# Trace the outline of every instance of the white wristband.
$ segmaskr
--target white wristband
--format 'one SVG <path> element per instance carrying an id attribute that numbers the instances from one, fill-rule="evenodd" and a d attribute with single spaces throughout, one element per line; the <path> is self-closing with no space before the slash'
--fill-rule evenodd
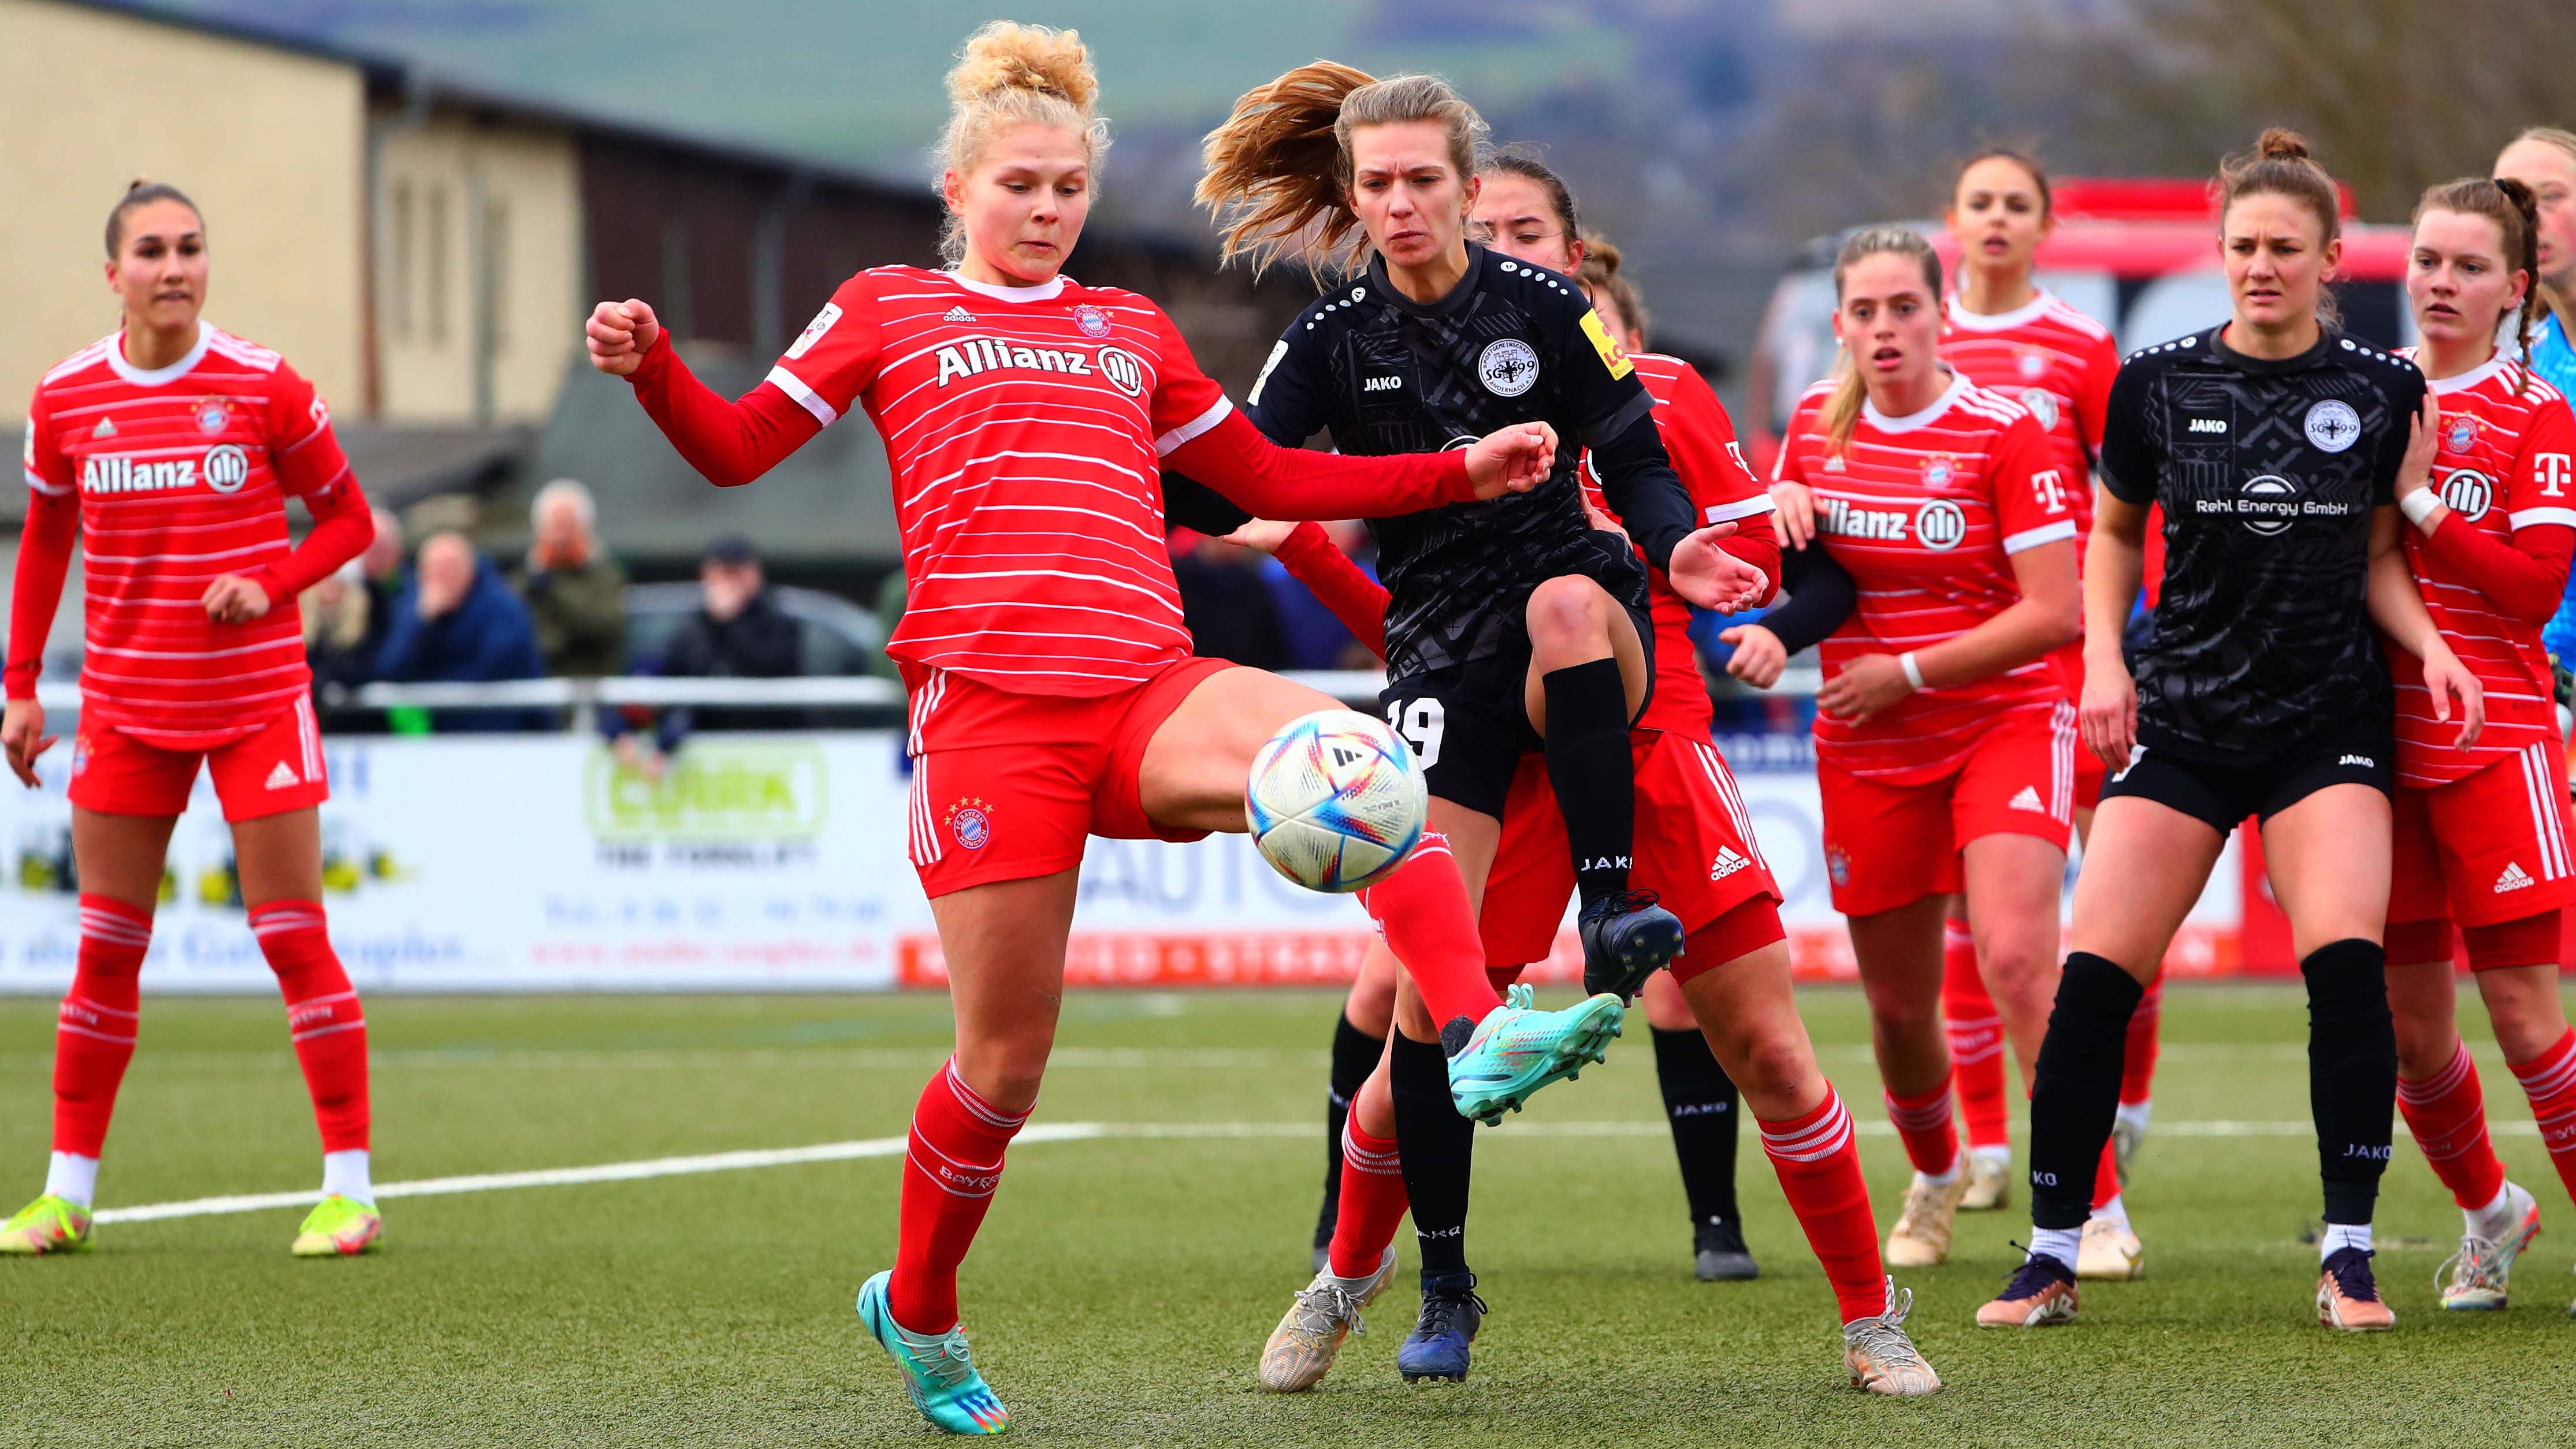
<path id="1" fill-rule="evenodd" d="M 1909 651 L 1900 655 L 1898 659 L 1902 673 L 1911 687 L 1919 691 L 1925 687 L 1915 653 Z"/>
<path id="2" fill-rule="evenodd" d="M 2403 495 L 2398 502 L 2401 510 L 2409 520 L 2420 527 L 2424 525 L 2436 507 L 2441 506 L 2441 498 L 2431 489 L 2427 487 Z"/>

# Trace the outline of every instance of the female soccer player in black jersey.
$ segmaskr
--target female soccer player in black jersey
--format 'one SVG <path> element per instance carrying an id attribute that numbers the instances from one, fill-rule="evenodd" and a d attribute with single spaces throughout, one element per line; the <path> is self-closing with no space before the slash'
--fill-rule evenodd
<path id="1" fill-rule="evenodd" d="M 1426 76 L 1373 77 L 1322 61 L 1249 92 L 1209 140 L 1200 198 L 1226 218 L 1226 252 L 1265 262 L 1284 254 L 1349 274 L 1287 328 L 1247 398 L 1247 413 L 1271 439 L 1296 444 L 1325 429 L 1345 454 L 1442 448 L 1481 418 L 1546 419 L 1590 450 L 1609 502 L 1645 553 L 1693 603 L 1730 612 L 1770 592 L 1770 575 L 1717 543 L 1731 529 L 1700 530 L 1650 417 L 1653 401 L 1573 280 L 1468 243 L 1464 224 L 1477 196 L 1483 122 L 1445 82 Z M 1580 898 L 1587 990 L 1629 995 L 1683 946 L 1679 920 L 1627 886 L 1634 825 L 1634 779 L 1628 732 L 1653 679 L 1646 569 L 1627 539 L 1590 526 L 1569 447 L 1555 475 L 1512 508 L 1452 508 L 1372 521 L 1388 592 L 1386 713 L 1421 758 L 1431 797 L 1431 847 L 1451 849 L 1472 893 L 1480 896 L 1522 752 L 1541 749 L 1565 819 Z M 1429 1016 L 1404 992 L 1388 1059 L 1404 1168 L 1424 1249 L 1425 1317 L 1398 1361 L 1409 1377 L 1463 1378 L 1480 1308 L 1457 1229 L 1432 1234 L 1429 1219 L 1464 1220 L 1463 1160 L 1472 1141 L 1428 1077 L 1439 1058 Z M 1385 1265 L 1335 1264 L 1378 1291 Z"/>
<path id="2" fill-rule="evenodd" d="M 2098 1157 L 2113 1122 L 2129 1015 L 2236 823 L 2257 816 L 2275 894 L 2288 917 L 2310 995 L 2310 1074 L 2327 1224 L 2315 1304 L 2320 1323 L 2351 1331 L 2391 1326 L 2370 1272 L 2372 1210 L 2391 1142 L 2397 1065 L 2381 942 L 2389 893 L 2394 739 L 2391 686 L 2378 631 L 2418 658 L 2440 714 L 2472 740 L 2484 720 L 2478 684 L 2439 637 L 2401 553 L 2393 486 L 2416 438 L 2426 383 L 2414 365 L 2341 334 L 2322 286 L 2339 259 L 2338 194 L 2299 136 L 2275 129 L 2222 169 L 2221 257 L 2234 305 L 2230 322 L 2131 355 L 2113 383 L 2101 460 L 2102 489 L 2085 572 L 2087 673 L 2079 724 L 2086 744 L 2113 767 L 2073 899 L 2072 943 L 2037 1066 L 2032 1108 L 2033 1241 L 2026 1264 L 1977 1318 L 1987 1328 L 2069 1322 L 2078 1305 L 2072 1269 Z M 2153 637 L 2131 666 L 2121 653 L 2122 624 L 2139 590 L 2146 509 L 2162 503 L 2169 560 Z"/>

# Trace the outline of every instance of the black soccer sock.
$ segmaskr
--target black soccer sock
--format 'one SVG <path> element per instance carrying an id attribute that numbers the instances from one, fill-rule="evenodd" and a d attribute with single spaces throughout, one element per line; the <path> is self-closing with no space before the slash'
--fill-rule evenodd
<path id="1" fill-rule="evenodd" d="M 1547 722 L 1543 752 L 1550 782 L 1566 826 L 1580 899 L 1586 907 L 1604 896 L 1627 890 L 1634 834 L 1634 782 L 1624 681 L 1616 658 L 1605 658 L 1551 671 L 1542 676 Z"/>
<path id="2" fill-rule="evenodd" d="M 1718 1064 L 1699 1029 L 1651 1029 L 1659 1081 L 1694 1226 L 1720 1220 L 1736 1221 L 1738 1213 L 1735 1172 L 1740 1112 L 1739 1090 Z"/>
<path id="3" fill-rule="evenodd" d="M 2115 963 L 2087 952 L 2074 952 L 2067 957 L 2036 1065 L 2030 1110 L 2032 1139 L 2029 1153 L 2033 1225 L 2043 1229 L 2077 1229 L 2089 1218 L 2099 1159 L 2113 1126 L 2122 1074 L 2127 1026 L 2145 988 Z"/>
<path id="4" fill-rule="evenodd" d="M 2396 1044 L 2385 979 L 2385 953 L 2379 944 L 2353 937 L 2329 943 L 2301 960 L 2309 1001 L 2309 1062 L 2312 1112 L 2317 1133 L 2326 1223 L 2363 1226 L 2371 1222 L 2379 1184 L 2391 1154 L 2397 1080 Z"/>
<path id="5" fill-rule="evenodd" d="M 1459 1114 L 1450 1093 L 1446 1058 L 1438 1044 L 1415 1042 L 1399 1031 L 1394 1036 L 1390 1061 L 1390 1082 L 1402 1170 L 1417 1237 L 1421 1271 L 1425 1279 L 1467 1271 L 1464 1238 L 1470 1184 L 1474 1123 Z"/>
<path id="6" fill-rule="evenodd" d="M 1337 1221 L 1344 1130 L 1351 1102 L 1384 1054 L 1384 1038 L 1366 1034 L 1344 1015 L 1338 1016 L 1332 1047 L 1326 1119 L 1327 1125 L 1324 1190 L 1315 1237 L 1316 1246 L 1328 1245 Z"/>

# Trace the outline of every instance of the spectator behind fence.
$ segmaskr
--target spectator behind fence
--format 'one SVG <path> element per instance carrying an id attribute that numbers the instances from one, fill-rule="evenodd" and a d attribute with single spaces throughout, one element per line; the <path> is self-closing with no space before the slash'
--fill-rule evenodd
<path id="1" fill-rule="evenodd" d="M 625 667 L 625 570 L 608 555 L 595 534 L 596 508 L 591 492 L 579 481 L 562 477 L 539 489 L 531 505 L 533 542 L 516 587 L 533 620 L 537 644 L 548 672 L 557 676 L 596 677 L 622 674 Z"/>
<path id="2" fill-rule="evenodd" d="M 1271 671 L 1288 667 L 1289 652 L 1276 605 L 1261 570 L 1265 554 L 1181 528 L 1169 537 L 1174 575 L 1195 654 Z"/>
<path id="3" fill-rule="evenodd" d="M 367 625 L 363 651 L 371 660 L 379 653 L 393 614 L 394 605 L 404 586 L 404 563 L 407 553 L 404 527 L 397 513 L 379 505 L 371 510 L 375 530 L 367 547 L 359 556 L 360 584 L 368 598 Z"/>
<path id="4" fill-rule="evenodd" d="M 411 578 L 393 605 L 376 667 L 379 678 L 392 682 L 492 682 L 541 678 L 545 672 L 528 611 L 506 585 L 496 564 L 480 555 L 460 533 L 441 532 L 423 541 Z M 437 710 L 434 723 L 441 731 L 496 731 L 549 728 L 547 711 L 523 709 Z"/>
<path id="5" fill-rule="evenodd" d="M 738 678 L 784 678 L 802 674 L 800 625 L 779 606 L 752 545 L 742 538 L 723 538 L 710 545 L 701 564 L 702 606 L 682 621 L 672 638 L 658 672 L 669 677 Z M 623 763 L 658 777 L 665 756 L 693 731 L 790 727 L 804 720 L 804 712 L 794 709 L 679 706 L 660 712 L 649 747 L 633 730 L 636 723 L 630 714 L 612 714 L 603 720 Z"/>
<path id="6" fill-rule="evenodd" d="M 375 679 L 377 651 L 369 639 L 381 632 L 361 561 L 353 559 L 306 591 L 298 602 L 313 689 L 318 699 L 331 686 L 351 691 Z"/>

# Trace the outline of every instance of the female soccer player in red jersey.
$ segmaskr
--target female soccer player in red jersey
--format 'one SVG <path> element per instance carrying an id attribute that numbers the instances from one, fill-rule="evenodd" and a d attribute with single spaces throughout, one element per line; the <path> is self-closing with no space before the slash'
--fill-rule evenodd
<path id="1" fill-rule="evenodd" d="M 2538 270 L 2534 197 L 2519 182 L 2468 178 L 2427 190 L 2417 210 L 2407 288 L 2422 344 L 2411 354 L 2430 383 L 2419 433 L 2397 486 L 2409 566 L 2440 633 L 2483 683 L 2488 725 L 2465 751 L 2434 714 L 2418 660 L 2392 651 L 2397 690 L 2397 782 L 2386 950 L 2399 1062 L 2398 1104 L 2418 1145 L 2465 1215 L 2464 1237 L 2440 1296 L 2445 1309 L 2503 1309 L 2513 1262 L 2540 1227 L 2534 1195 L 2507 1180 L 2488 1138 L 2479 1078 L 2456 1026 L 2452 940 L 2455 923 L 2504 1058 L 2525 1089 L 2561 1177 L 2576 1190 L 2576 1041 L 2560 998 L 2561 911 L 2576 900 L 2567 815 L 2568 789 L 2542 629 L 2563 593 L 2576 546 L 2576 427 L 2564 397 L 2518 359 L 2528 355 Z M 2496 346 L 2506 327 L 2523 345 L 2517 356 Z"/>
<path id="2" fill-rule="evenodd" d="M 142 968 L 171 832 L 203 764 L 232 828 L 248 921 L 279 982 L 324 1145 L 323 1198 L 304 1222 L 292 1250 L 305 1257 L 366 1252 L 382 1235 L 370 1181 L 366 1037 L 359 1003 L 326 935 L 317 806 L 329 794 L 295 603 L 300 593 L 358 554 L 373 535 L 371 516 L 314 389 L 276 354 L 217 329 L 200 317 L 209 275 L 207 231 L 194 204 L 172 187 L 137 182 L 111 211 L 106 279 L 123 301 L 124 325 L 47 372 L 30 407 L 25 463 L 29 507 L 13 587 L 0 740 L 20 781 L 37 787 L 36 761 L 52 744 L 34 688 L 77 533 L 87 582 L 82 704 L 68 777 L 82 932 L 57 1036 L 53 1157 L 44 1194 L 0 1227 L 0 1252 L 47 1253 L 89 1247 L 96 1172 L 116 1093 L 135 1045 Z M 316 526 L 290 549 L 285 502 L 301 498 Z"/>
<path id="3" fill-rule="evenodd" d="M 1635 731 L 1639 813 L 1638 878 L 1670 900 L 1689 928 L 1689 944 L 1670 969 L 1676 1013 L 1698 1048 L 1685 1054 L 1657 1027 L 1657 1061 L 1695 1214 L 1733 1219 L 1733 1132 L 1709 1133 L 1694 1119 L 1739 1109 L 1727 1071 L 1739 1073 L 1781 1183 L 1831 1281 L 1846 1328 L 1847 1367 L 1854 1381 L 1880 1394 L 1935 1392 L 1940 1382 L 1901 1331 L 1907 1305 L 1891 1300 L 1847 1113 L 1820 1070 L 1794 1006 L 1777 896 L 1733 778 L 1709 742 L 1712 714 L 1687 633 L 1689 610 L 1659 579 L 1654 617 L 1659 649 L 1675 650 L 1688 677 L 1659 673 L 1659 691 Z M 1657 397 L 1656 421 L 1703 517 L 1766 531 L 1767 499 L 1738 454 L 1724 410 L 1687 362 L 1641 351 L 1634 288 L 1614 282 L 1615 248 L 1577 241 L 1571 196 L 1552 172 L 1532 159 L 1505 152 L 1486 171 L 1475 215 L 1503 253 L 1589 280 L 1588 296 Z M 1420 1169 L 1407 1162 L 1401 1182 L 1386 1170 L 1393 1121 L 1382 1072 L 1353 1092 L 1332 1259 L 1276 1328 L 1262 1359 L 1263 1386 L 1293 1392 L 1318 1382 L 1355 1322 L 1370 1266 L 1380 1262 Z M 1563 830 L 1544 771 L 1526 755 L 1511 797 L 1479 927 L 1499 979 L 1547 955 L 1573 887 L 1562 868 Z M 1279 556 L 1371 646 L 1381 648 L 1388 595 L 1308 527 L 1280 545 Z M 1710 1076 L 1727 1085 L 1721 1098 L 1705 1083 Z"/>
<path id="4" fill-rule="evenodd" d="M 1896 1267 L 1944 1262 L 1965 1181 L 1951 1109 L 1951 1067 L 1939 1017 L 1941 924 L 1947 896 L 1965 890 L 1988 977 L 2014 1036 L 2038 1033 L 2054 974 L 2059 894 L 2073 809 L 2073 711 L 2047 658 L 2079 631 L 2073 490 L 2036 418 L 2017 402 L 1976 385 L 1939 361 L 1941 269 L 1928 241 L 1900 226 L 1857 232 L 1838 255 L 1836 331 L 1845 351 L 1838 378 L 1813 388 L 1800 402 L 1777 466 L 1784 528 L 1794 543 L 1807 531 L 1859 585 L 1856 613 L 1822 645 L 1827 676 L 1816 721 L 1828 875 L 1868 994 L 1887 1105 L 1917 1171 L 1886 1253 Z"/>
<path id="5" fill-rule="evenodd" d="M 957 1053 L 927 1086 L 914 1117 L 895 1268 L 868 1280 L 857 1307 L 926 1418 L 955 1433 L 1000 1432 L 1008 1415 L 974 1368 L 957 1325 L 956 1273 L 997 1184 L 1006 1147 L 1032 1110 L 1054 1033 L 1078 868 L 1087 834 L 1184 840 L 1244 827 L 1244 792 L 1253 754 L 1289 720 L 1335 702 L 1271 675 L 1191 656 L 1165 546 L 1159 461 L 1265 511 L 1333 517 L 1474 501 L 1548 473 L 1555 440 L 1545 425 L 1518 422 L 1451 454 L 1363 460 L 1277 448 L 1238 416 L 1160 310 L 1141 295 L 1078 285 L 1060 271 L 1081 230 L 1105 134 L 1088 53 L 1073 33 L 997 22 L 977 32 L 948 82 L 956 105 L 943 146 L 953 272 L 881 267 L 846 281 L 757 390 L 729 403 L 695 382 L 643 302 L 600 303 L 586 327 L 594 366 L 629 379 L 645 409 L 690 462 L 717 484 L 746 483 L 857 405 L 888 444 L 911 602 L 888 650 L 902 663 L 911 698 L 911 855 L 935 910 L 958 1020 Z M 1555 1014 L 1502 1004 L 1486 981 L 1469 899 L 1446 850 L 1423 849 L 1365 896 L 1437 1019 L 1453 1112 L 1496 1113 L 1596 1057 L 1619 1025 L 1620 1002 L 1604 995 Z"/>
<path id="6" fill-rule="evenodd" d="M 2016 399 L 2040 421 L 2075 518 L 2079 553 L 2091 520 L 2093 459 L 2099 450 L 2110 384 L 2119 362 L 2108 328 L 2036 285 L 2034 254 L 2054 223 L 2049 180 L 2035 157 L 2009 148 L 1988 148 L 1968 160 L 1954 180 L 1946 221 L 1962 253 L 1956 287 L 1948 299 L 1941 358 L 1974 384 Z M 1961 1210 L 1999 1209 L 2008 1199 L 2010 1153 L 2003 1053 L 2007 1035 L 1978 969 L 1973 930 L 1956 900 L 1945 930 L 1943 1005 L 1969 1148 L 1968 1185 Z M 2160 980 L 2141 1002 L 2128 1038 L 2114 1151 L 2121 1176 L 2147 1129 L 2161 997 Z M 2127 1278 L 2139 1269 L 2143 1253 L 2116 1198 L 2116 1176 L 2085 1242 L 2079 1277 Z M 2107 768 L 2087 750 L 2076 753 L 2075 828 L 2079 840 L 2087 833 Z M 2056 655 L 2071 699 L 2081 697 L 2082 646 L 2079 640 Z M 2013 1037 L 2034 1049 L 2042 1026 L 2032 1021 Z"/>

